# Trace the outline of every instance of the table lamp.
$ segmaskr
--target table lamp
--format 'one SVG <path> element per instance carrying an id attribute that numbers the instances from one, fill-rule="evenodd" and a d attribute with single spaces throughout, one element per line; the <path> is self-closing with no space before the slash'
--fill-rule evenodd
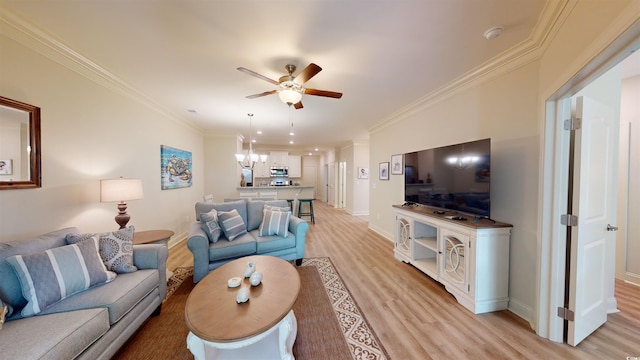
<path id="1" fill-rule="evenodd" d="M 115 217 L 116 222 L 122 230 L 130 220 L 130 215 L 126 213 L 127 205 L 125 201 L 143 199 L 143 191 L 141 179 L 126 179 L 121 177 L 117 179 L 105 179 L 100 181 L 101 191 L 101 202 L 118 202 L 118 213 Z"/>

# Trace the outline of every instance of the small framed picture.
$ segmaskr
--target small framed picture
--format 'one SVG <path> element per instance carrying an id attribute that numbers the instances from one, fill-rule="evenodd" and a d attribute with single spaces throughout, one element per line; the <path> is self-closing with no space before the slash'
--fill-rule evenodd
<path id="1" fill-rule="evenodd" d="M 392 155 L 391 158 L 391 174 L 398 175 L 402 175 L 403 173 L 404 166 L 403 161 L 403 154 L 400 154 L 396 155 Z"/>
<path id="2" fill-rule="evenodd" d="M 10 159 L 0 159 L 0 175 L 12 175 L 12 160 Z"/>
<path id="3" fill-rule="evenodd" d="M 379 164 L 379 180 L 389 180 L 389 162 L 382 162 L 380 163 Z"/>
<path id="4" fill-rule="evenodd" d="M 368 168 L 362 167 L 358 167 L 358 174 L 357 178 L 360 179 L 368 179 L 369 177 Z"/>

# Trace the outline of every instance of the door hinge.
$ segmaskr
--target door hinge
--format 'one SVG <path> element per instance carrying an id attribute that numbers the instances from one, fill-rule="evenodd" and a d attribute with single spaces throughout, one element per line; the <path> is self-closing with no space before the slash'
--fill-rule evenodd
<path id="1" fill-rule="evenodd" d="M 564 130 L 577 130 L 581 128 L 581 118 L 572 118 L 564 121 Z"/>
<path id="2" fill-rule="evenodd" d="M 561 224 L 567 226 L 577 226 L 578 224 L 578 216 L 569 214 L 563 214 L 565 215 L 561 215 Z"/>
<path id="3" fill-rule="evenodd" d="M 557 308 L 557 313 L 558 317 L 562 318 L 562 319 L 570 321 L 574 321 L 574 313 L 573 311 L 566 308 L 560 307 Z"/>
<path id="4" fill-rule="evenodd" d="M 470 292 L 470 284 L 468 284 L 468 288 L 467 292 Z"/>

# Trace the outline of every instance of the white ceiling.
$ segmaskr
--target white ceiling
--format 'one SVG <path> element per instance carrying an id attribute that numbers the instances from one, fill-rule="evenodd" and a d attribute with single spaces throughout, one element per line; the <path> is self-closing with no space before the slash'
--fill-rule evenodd
<path id="1" fill-rule="evenodd" d="M 263 129 L 264 135 L 256 136 L 256 149 L 270 145 L 288 145 L 290 118 L 294 123 L 296 149 L 307 151 L 316 147 L 327 148 L 367 138 L 367 129 L 377 122 L 531 37 L 545 4 L 545 0 L 288 0 L 276 1 L 132 0 L 128 1 L 98 0 L 0 0 L 6 7 L 182 118 L 188 120 L 208 133 L 248 133 L 248 113 L 254 113 L 253 129 Z M 290 109 L 275 95 L 249 100 L 244 96 L 274 89 L 273 85 L 235 70 L 242 66 L 276 80 L 285 73 L 285 64 L 292 63 L 301 70 L 312 61 L 324 69 L 307 83 L 308 87 L 345 93 L 341 100 L 304 95 L 302 110 Z M 502 35 L 490 41 L 483 37 L 484 31 L 498 25 L 505 27 Z"/>

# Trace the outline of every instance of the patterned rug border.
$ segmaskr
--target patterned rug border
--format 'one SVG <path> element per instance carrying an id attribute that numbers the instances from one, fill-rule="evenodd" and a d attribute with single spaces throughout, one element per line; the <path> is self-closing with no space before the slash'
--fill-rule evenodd
<path id="1" fill-rule="evenodd" d="M 343 331 L 343 334 L 352 352 L 353 359 L 384 360 L 389 359 L 389 356 L 375 333 L 372 329 L 366 318 L 344 282 L 337 269 L 329 257 L 317 257 L 315 258 L 304 258 L 301 266 L 315 266 L 320 274 L 322 280 L 334 310 L 337 319 Z"/>
<path id="2" fill-rule="evenodd" d="M 357 303 L 344 283 L 337 269 L 329 257 L 316 257 L 314 258 L 304 258 L 301 266 L 315 266 L 319 273 L 341 329 L 351 351 L 354 360 L 364 359 L 371 360 L 387 360 L 389 356 L 361 310 Z M 165 301 L 174 293 L 183 282 L 193 274 L 193 267 L 177 267 L 167 284 L 167 294 Z"/>

